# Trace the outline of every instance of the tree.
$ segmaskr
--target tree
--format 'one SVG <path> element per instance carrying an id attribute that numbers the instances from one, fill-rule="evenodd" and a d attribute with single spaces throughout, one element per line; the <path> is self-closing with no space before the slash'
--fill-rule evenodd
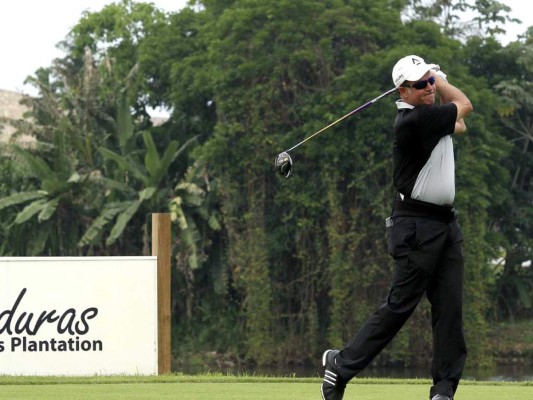
<path id="1" fill-rule="evenodd" d="M 533 307 L 533 274 L 530 268 L 525 268 L 524 264 L 532 259 L 533 238 L 531 208 L 533 180 L 531 174 L 533 163 L 533 150 L 531 144 L 533 137 L 533 72 L 531 65 L 533 58 L 533 41 L 529 40 L 524 43 L 518 42 L 510 44 L 502 53 L 502 57 L 509 58 L 515 61 L 514 67 L 517 71 L 512 74 L 507 74 L 506 78 L 494 86 L 503 99 L 499 109 L 500 121 L 503 125 L 506 138 L 512 146 L 511 156 L 506 161 L 506 165 L 512 175 L 509 185 L 511 195 L 497 212 L 498 218 L 494 223 L 494 229 L 504 233 L 505 240 L 500 244 L 503 255 L 502 265 L 498 272 L 496 291 L 501 309 L 500 313 L 507 316 L 512 320 L 517 316 L 531 315 Z"/>
<path id="2" fill-rule="evenodd" d="M 390 152 L 387 134 L 390 128 L 386 101 L 328 132 L 329 138 L 322 137 L 308 143 L 294 155 L 295 169 L 289 185 L 274 179 L 268 162 L 277 147 L 281 150 L 343 114 L 331 110 L 349 110 L 390 85 L 390 66 L 407 51 L 422 54 L 429 60 L 438 60 L 479 105 L 494 100 L 490 95 L 481 102 L 479 92 L 485 94 L 482 79 L 472 84 L 468 69 L 458 61 L 462 57 L 461 44 L 446 38 L 434 22 L 414 21 L 402 26 L 400 16 L 404 3 L 398 1 L 396 11 L 383 14 L 384 4 L 361 2 L 254 2 L 238 1 L 212 11 L 207 4 L 205 13 L 213 12 L 208 37 L 209 71 L 217 115 L 213 134 L 202 148 L 202 157 L 216 167 L 212 173 L 219 183 L 231 274 L 241 295 L 248 354 L 254 356 L 268 335 L 284 350 L 283 355 L 290 360 L 301 360 L 326 345 L 324 338 L 334 344 L 345 342 L 361 322 L 361 318 L 386 294 L 391 265 L 385 254 L 382 221 L 390 210 Z M 467 216 L 463 218 L 464 229 L 473 238 L 466 248 L 468 261 L 467 322 L 468 332 L 475 332 L 479 346 L 473 349 L 471 359 L 478 364 L 490 363 L 483 349 L 487 325 L 485 318 L 489 304 L 483 278 L 488 272 L 488 256 L 480 250 L 485 245 L 486 219 L 489 203 L 485 195 L 472 198 L 471 193 L 486 193 L 489 167 L 506 155 L 497 148 L 477 155 L 480 135 L 488 143 L 500 144 L 498 133 L 486 130 L 481 120 L 477 119 L 469 123 L 473 138 L 464 141 L 464 169 L 473 172 L 468 175 L 459 174 L 460 185 L 467 193 L 457 200 Z M 428 315 L 423 308 L 405 333 L 408 343 L 424 343 L 428 348 L 430 339 L 421 335 L 418 328 L 427 322 Z M 404 362 L 425 362 L 412 354 Z M 298 355 L 291 352 L 294 341 L 298 341 Z M 259 317 L 264 325 L 253 323 Z"/>
<path id="3" fill-rule="evenodd" d="M 123 177 L 123 182 L 110 179 L 106 180 L 108 187 L 115 190 L 120 189 L 120 193 L 112 196 L 119 199 L 106 203 L 102 211 L 81 239 L 78 245 L 82 246 L 93 243 L 96 238 L 100 237 L 105 226 L 116 217 L 116 222 L 106 240 L 106 245 L 112 245 L 123 233 L 130 220 L 138 213 L 145 216 L 152 212 L 166 209 L 171 195 L 170 190 L 166 185 L 165 179 L 168 175 L 171 167 L 177 158 L 195 138 L 180 147 L 178 141 L 171 141 L 162 155 L 159 154 L 151 134 L 147 131 L 142 133 L 145 146 L 145 152 L 139 154 L 138 150 L 123 156 L 103 147 L 99 149 L 104 158 L 115 163 L 118 168 L 118 175 Z M 148 254 L 148 235 L 147 218 L 145 217 L 141 226 L 144 233 L 144 254 Z M 144 163 L 140 160 L 144 156 Z"/>
<path id="4" fill-rule="evenodd" d="M 174 250 L 177 269 L 182 273 L 186 283 L 186 315 L 188 319 L 192 319 L 195 302 L 194 271 L 202 267 L 209 255 L 208 251 L 212 248 L 208 230 L 203 227 L 207 225 L 213 231 L 221 230 L 220 219 L 216 207 L 216 184 L 210 180 L 205 166 L 196 163 L 190 167 L 185 175 L 175 188 L 175 193 L 170 202 L 171 219 L 177 226 L 176 246 Z M 224 282 L 223 276 L 215 274 L 213 278 L 213 285 L 223 291 Z"/>
<path id="5" fill-rule="evenodd" d="M 90 218 L 91 211 L 99 202 L 99 180 L 100 172 L 94 160 L 96 126 L 93 116 L 98 107 L 98 101 L 90 94 L 94 79 L 90 56 L 86 54 L 83 60 L 84 70 L 80 77 L 65 76 L 65 80 L 57 82 L 53 78 L 54 69 L 40 69 L 29 81 L 40 91 L 36 98 L 26 97 L 22 100 L 30 110 L 24 119 L 12 122 L 17 130 L 13 136 L 26 135 L 32 136 L 36 141 L 30 147 L 14 142 L 8 153 L 16 164 L 19 172 L 31 183 L 30 187 L 4 197 L 0 202 L 0 208 L 20 206 L 26 204 L 22 210 L 18 210 L 16 217 L 12 222 L 17 228 L 12 230 L 18 234 L 12 238 L 14 242 L 22 242 L 24 246 L 17 245 L 13 247 L 19 249 L 15 255 L 79 255 L 75 245 Z M 78 84 L 74 90 L 68 84 L 77 79 Z M 80 92 L 86 94 L 82 98 Z"/>
<path id="6" fill-rule="evenodd" d="M 531 248 L 528 220 L 530 159 L 527 129 L 529 91 L 528 48 L 522 43 L 504 49 L 487 31 L 462 43 L 443 33 L 443 25 L 455 28 L 455 17 L 468 2 L 433 2 L 438 12 L 402 22 L 406 5 L 421 2 L 344 0 L 205 0 L 174 14 L 165 14 L 148 5 L 124 1 L 85 15 L 63 44 L 67 54 L 48 69 L 39 70 L 34 81 L 43 88 L 39 97 L 31 100 L 36 125 L 21 120 L 19 131 L 33 132 L 42 146 L 17 152 L 18 158 L 4 159 L 5 165 L 17 165 L 17 172 L 5 179 L 13 180 L 24 172 L 22 160 L 43 166 L 37 170 L 59 189 L 43 193 L 43 180 L 27 173 L 13 189 L 2 188 L 4 199 L 19 192 L 1 212 L 12 222 L 25 204 L 36 204 L 23 214 L 34 216 L 11 228 L 16 235 L 40 233 L 38 216 L 49 202 L 60 199 L 49 221 L 61 214 L 63 202 L 77 206 L 68 218 L 80 224 L 68 229 L 70 252 L 87 254 L 137 254 L 148 251 L 148 212 L 171 210 L 173 221 L 173 307 L 180 352 L 205 349 L 231 352 L 256 363 L 309 362 L 325 347 L 348 341 L 366 317 L 386 295 L 393 265 L 386 253 L 383 221 L 390 213 L 392 197 L 390 131 L 395 108 L 391 97 L 350 118 L 294 151 L 294 176 L 287 181 L 274 174 L 273 156 L 390 87 L 390 69 L 400 57 L 413 52 L 441 65 L 452 82 L 465 91 L 477 110 L 468 119 L 469 134 L 457 140 L 457 205 L 465 238 L 466 277 L 465 296 L 465 326 L 469 340 L 469 361 L 474 365 L 490 365 L 487 337 L 491 305 L 489 287 L 506 295 L 513 312 L 524 306 L 524 291 L 502 278 L 511 277 L 523 285 L 525 276 L 515 260 L 527 258 Z M 427 364 L 431 346 L 429 307 L 422 303 L 398 338 L 380 356 L 377 363 Z M 166 106 L 171 116 L 162 126 L 153 126 L 146 113 L 148 106 Z M 504 249 L 508 274 L 497 275 L 491 263 Z M 2 222 L 0 235 L 13 237 L 7 222 Z M 446 18 L 438 24 L 428 17 L 441 13 Z M 68 164 L 56 167 L 57 152 Z M 492 90 L 502 81 L 501 96 Z"/>
<path id="7" fill-rule="evenodd" d="M 406 14 L 410 19 L 432 21 L 437 21 L 444 34 L 451 37 L 459 39 L 465 39 L 473 36 L 484 37 L 495 37 L 495 35 L 505 33 L 505 23 L 520 22 L 518 19 L 512 18 L 507 14 L 511 11 L 510 7 L 496 0 L 483 0 L 474 2 L 465 0 L 410 0 Z"/>
<path id="8" fill-rule="evenodd" d="M 165 14 L 151 4 L 135 2 L 131 0 L 123 0 L 105 6 L 100 12 L 86 12 L 74 27 L 60 46 L 68 56 L 64 60 L 65 65 L 73 71 L 81 67 L 80 61 L 87 48 L 93 54 L 99 68 L 113 72 L 102 75 L 104 85 L 101 89 L 99 94 L 103 97 L 108 96 L 114 97 L 115 84 L 123 85 L 124 81 L 139 62 L 141 44 L 165 23 Z M 133 105 L 135 117 L 148 117 L 146 106 L 151 103 L 149 96 L 143 96 L 149 84 L 142 74 L 138 74 L 129 82 L 128 103 Z M 108 67 L 108 62 L 113 65 L 112 71 Z"/>

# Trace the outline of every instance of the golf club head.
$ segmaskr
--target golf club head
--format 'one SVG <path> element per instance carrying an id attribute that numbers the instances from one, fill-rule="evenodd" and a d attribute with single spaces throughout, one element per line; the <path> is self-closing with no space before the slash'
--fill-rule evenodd
<path id="1" fill-rule="evenodd" d="M 287 152 L 282 152 L 276 157 L 275 162 L 275 166 L 278 171 L 282 175 L 286 178 L 290 176 L 292 168 L 292 160 L 290 156 Z"/>

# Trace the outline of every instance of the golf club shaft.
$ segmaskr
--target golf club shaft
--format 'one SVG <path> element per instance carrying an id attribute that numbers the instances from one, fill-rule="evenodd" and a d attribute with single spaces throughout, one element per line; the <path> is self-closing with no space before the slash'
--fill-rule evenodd
<path id="1" fill-rule="evenodd" d="M 388 91 L 375 98 L 374 99 L 351 111 L 345 115 L 328 125 L 313 134 L 294 146 L 284 152 L 289 152 L 293 150 L 314 137 L 331 127 L 345 119 L 350 116 L 368 107 L 377 101 L 386 96 L 392 93 L 397 90 L 397 88 L 393 88 Z"/>

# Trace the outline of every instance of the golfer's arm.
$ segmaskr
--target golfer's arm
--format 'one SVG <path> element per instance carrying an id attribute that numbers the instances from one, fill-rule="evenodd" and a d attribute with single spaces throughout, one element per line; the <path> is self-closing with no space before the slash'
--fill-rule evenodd
<path id="1" fill-rule="evenodd" d="M 460 135 L 466 132 L 467 128 L 465 123 L 464 118 L 462 118 L 457 121 L 456 120 L 454 134 L 459 135 Z"/>
<path id="2" fill-rule="evenodd" d="M 454 103 L 457 107 L 456 129 L 458 128 L 458 124 L 466 129 L 466 127 L 463 119 L 474 109 L 470 101 L 463 92 L 443 79 L 437 75 L 436 78 L 436 89 L 440 96 L 443 104 Z M 459 121 L 463 120 L 462 122 Z"/>

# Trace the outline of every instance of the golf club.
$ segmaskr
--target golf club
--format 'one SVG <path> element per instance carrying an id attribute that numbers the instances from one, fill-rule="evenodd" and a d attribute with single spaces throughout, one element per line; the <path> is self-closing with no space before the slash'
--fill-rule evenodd
<path id="1" fill-rule="evenodd" d="M 351 111 L 345 115 L 311 135 L 287 150 L 277 155 L 275 159 L 275 166 L 278 171 L 282 175 L 286 178 L 290 176 L 292 169 L 293 164 L 292 159 L 289 154 L 290 152 L 319 134 L 333 126 L 341 121 L 354 114 L 370 106 L 382 98 L 392 93 L 398 89 L 395 87 L 382 94 L 359 107 Z"/>

